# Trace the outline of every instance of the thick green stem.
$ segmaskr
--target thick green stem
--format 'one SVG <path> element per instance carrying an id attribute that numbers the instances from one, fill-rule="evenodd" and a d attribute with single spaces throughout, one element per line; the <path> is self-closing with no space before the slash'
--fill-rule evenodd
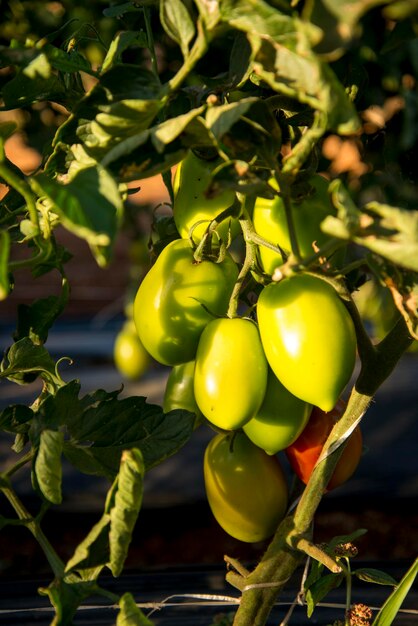
<path id="1" fill-rule="evenodd" d="M 256 254 L 256 246 L 252 239 L 253 225 L 245 209 L 243 209 L 243 217 L 239 220 L 241 225 L 245 241 L 246 249 L 245 258 L 230 298 L 227 315 L 232 318 L 237 315 L 239 296 L 243 282 L 248 273 L 255 264 Z"/>
<path id="2" fill-rule="evenodd" d="M 35 538 L 42 549 L 47 559 L 56 578 L 63 578 L 65 569 L 64 565 L 40 527 L 38 521 L 31 516 L 11 486 L 3 484 L 1 490 L 9 501 L 16 513 L 19 519 L 23 521 L 25 525 Z"/>
<path id="3" fill-rule="evenodd" d="M 399 359 L 412 341 L 404 321 L 400 320 L 382 342 L 372 350 L 364 350 L 362 368 L 358 379 L 351 393 L 345 413 L 336 424 L 324 446 L 322 457 L 323 461 L 317 464 L 294 512 L 281 523 L 260 562 L 250 575 L 244 579 L 243 592 L 240 605 L 234 620 L 234 626 L 264 626 L 280 591 L 295 571 L 303 558 L 303 553 L 292 547 L 295 543 L 295 538 L 308 535 L 315 514 L 344 447 L 342 444 L 327 456 L 327 452 L 339 441 L 344 439 L 345 434 L 353 429 L 365 413 L 375 393 L 386 378 L 390 375 Z"/>
<path id="4" fill-rule="evenodd" d="M 178 89 L 196 64 L 206 52 L 208 47 L 208 38 L 203 26 L 199 20 L 197 23 L 198 33 L 189 55 L 173 78 L 168 83 L 168 88 L 171 92 Z"/>

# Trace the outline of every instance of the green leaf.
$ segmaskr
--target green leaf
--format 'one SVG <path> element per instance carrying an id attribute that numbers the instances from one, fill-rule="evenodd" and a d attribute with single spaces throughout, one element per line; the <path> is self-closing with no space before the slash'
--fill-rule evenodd
<path id="1" fill-rule="evenodd" d="M 22 69 L 18 71 L 17 75 L 4 85 L 2 92 L 4 103 L 3 109 L 8 110 L 27 106 L 35 102 L 48 100 L 61 102 L 66 96 L 64 87 L 57 76 L 53 74 L 52 69 L 47 57 L 44 53 L 40 53 Z"/>
<path id="2" fill-rule="evenodd" d="M 312 46 L 319 42 L 321 35 L 321 30 L 308 22 L 302 22 L 299 18 L 282 13 L 261 0 L 228 0 L 222 3 L 222 19 L 238 29 L 246 32 L 252 49 L 253 69 L 255 82 L 265 81 L 273 90 L 296 99 L 327 115 L 327 126 L 342 134 L 350 134 L 361 128 L 357 114 L 344 89 L 329 66 L 313 52 Z"/>
<path id="3" fill-rule="evenodd" d="M 209 32 L 213 30 L 218 25 L 220 18 L 219 2 L 214 2 L 206 0 L 195 0 L 199 13 L 200 17 L 204 23 L 206 31 Z"/>
<path id="4" fill-rule="evenodd" d="M 66 184 L 62 184 L 41 173 L 31 179 L 32 188 L 40 195 L 45 195 L 51 203 L 52 209 L 59 215 L 63 225 L 70 231 L 88 242 L 99 266 L 103 267 L 107 265 L 111 251 L 111 247 L 116 237 L 123 207 L 123 202 L 117 184 L 111 175 L 100 164 L 86 165 L 77 162 L 78 169 L 74 168 L 71 180 Z"/>
<path id="5" fill-rule="evenodd" d="M 407 270 L 418 271 L 418 211 L 403 209 L 375 202 L 371 202 L 364 207 L 362 212 L 355 208 L 351 200 L 340 183 L 333 181 L 330 186 L 333 200 L 338 210 L 337 216 L 328 216 L 321 224 L 321 230 L 330 235 L 345 240 L 350 240 L 366 248 L 397 265 Z"/>
<path id="6" fill-rule="evenodd" d="M 63 446 L 64 436 L 62 431 L 48 430 L 43 430 L 40 435 L 40 440 L 34 466 L 34 470 L 39 488 L 46 499 L 53 504 L 60 504 L 62 500 L 61 483 L 62 485 L 62 474 L 61 457 Z"/>
<path id="7" fill-rule="evenodd" d="M 137 449 L 123 451 L 117 483 L 117 489 L 114 500 L 114 505 L 110 512 L 111 523 L 109 539 L 110 545 L 110 568 L 114 576 L 119 576 L 122 571 L 127 554 L 133 531 L 142 504 L 143 486 L 143 480 L 145 469 L 141 452 Z"/>
<path id="8" fill-rule="evenodd" d="M 82 71 L 95 77 L 96 73 L 92 68 L 88 60 L 81 54 L 74 50 L 69 53 L 50 44 L 46 44 L 42 49 L 42 52 L 46 55 L 51 66 L 57 70 L 64 73 L 72 73 Z"/>
<path id="9" fill-rule="evenodd" d="M 232 157 L 250 161 L 257 156 L 270 161 L 275 158 L 281 147 L 281 131 L 267 104 L 258 98 L 247 98 L 235 103 L 207 108 L 206 121 L 208 127 L 217 140 L 224 143 Z"/>
<path id="10" fill-rule="evenodd" d="M 141 12 L 143 8 L 139 6 L 132 2 L 124 2 L 124 3 L 113 5 L 103 10 L 103 14 L 107 17 L 113 17 L 120 18 L 125 14 L 129 12 Z M 140 3 L 144 6 L 148 2 L 144 1 Z"/>
<path id="11" fill-rule="evenodd" d="M 408 593 L 413 584 L 418 573 L 418 558 L 417 558 L 392 593 L 385 602 L 373 622 L 372 626 L 389 626 L 392 624 Z"/>
<path id="12" fill-rule="evenodd" d="M 78 608 L 83 601 L 90 596 L 95 594 L 97 589 L 97 584 L 94 582 L 75 580 L 68 582 L 61 579 L 56 579 L 46 588 L 39 588 L 39 594 L 49 597 L 51 604 L 55 607 L 56 614 L 50 626 L 72 626 L 74 616 Z"/>
<path id="13" fill-rule="evenodd" d="M 85 538 L 79 544 L 76 548 L 73 555 L 66 564 L 65 571 L 68 572 L 77 570 L 85 577 L 89 576 L 90 571 L 99 566 L 104 566 L 108 564 L 109 560 L 109 538 L 110 516 L 108 513 L 104 513 L 100 519 L 91 529 Z"/>
<path id="14" fill-rule="evenodd" d="M 194 145 L 213 145 L 213 140 L 210 136 L 201 116 L 206 107 L 202 106 L 186 113 L 170 119 L 129 138 L 122 141 L 106 153 L 102 160 L 102 164 L 107 167 L 111 167 L 112 171 L 123 181 L 136 180 L 164 172 L 177 163 L 185 156 L 188 147 Z"/>
<path id="15" fill-rule="evenodd" d="M 180 46 L 184 59 L 189 55 L 189 45 L 195 34 L 195 27 L 188 11 L 186 7 L 181 0 L 160 0 L 160 22 L 168 36 L 175 41 Z"/>
<path id="16" fill-rule="evenodd" d="M 101 73 L 104 73 L 116 64 L 120 62 L 122 53 L 133 44 L 142 47 L 147 47 L 147 41 L 145 33 L 141 31 L 120 31 L 114 38 L 111 43 L 101 66 Z M 106 12 L 105 8 L 104 14 Z"/>
<path id="17" fill-rule="evenodd" d="M 40 345 L 46 342 L 49 330 L 55 321 L 63 311 L 68 301 L 69 293 L 69 285 L 67 280 L 63 278 L 62 287 L 62 291 L 60 296 L 51 296 L 36 300 L 32 304 L 28 305 L 22 303 L 18 305 L 18 319 L 16 331 L 14 335 L 15 342 L 27 336 L 36 344 Z"/>
<path id="18" fill-rule="evenodd" d="M 413 271 L 418 271 L 418 212 L 394 207 L 373 202 L 365 205 L 365 210 L 373 219 L 373 224 L 365 228 L 361 234 L 354 239 L 359 244 L 400 266 Z"/>
<path id="19" fill-rule="evenodd" d="M 311 584 L 306 593 L 307 613 L 308 617 L 311 617 L 315 607 L 328 593 L 339 586 L 344 581 L 344 573 L 338 574 L 327 574 L 321 577 Z"/>
<path id="20" fill-rule="evenodd" d="M 72 439 L 69 445 L 64 446 L 64 453 L 68 459 L 83 471 L 113 478 L 118 472 L 122 451 L 134 448 L 139 448 L 143 456 L 146 469 L 153 467 L 179 450 L 189 439 L 193 431 L 194 416 L 187 411 L 177 410 L 164 414 L 160 406 L 147 404 L 145 398 L 132 396 L 121 400 L 110 396 L 75 417 L 67 426 Z"/>
<path id="21" fill-rule="evenodd" d="M 0 301 L 6 299 L 9 294 L 10 290 L 10 279 L 8 270 L 8 266 L 10 250 L 10 236 L 7 230 L 0 230 Z"/>
<path id="22" fill-rule="evenodd" d="M 43 346 L 35 345 L 27 336 L 12 345 L 7 352 L 6 356 L 1 363 L 0 378 L 4 377 L 18 384 L 26 384 L 33 381 L 37 376 L 41 376 L 45 381 L 53 385 L 60 384 L 61 381 L 57 378 L 56 371 L 56 365 L 46 349 Z"/>
<path id="23" fill-rule="evenodd" d="M 8 406 L 0 412 L 0 430 L 7 432 L 16 434 L 19 433 L 27 433 L 30 427 L 29 423 L 32 419 L 34 415 L 33 411 L 28 406 L 16 404 L 17 405 Z"/>
<path id="24" fill-rule="evenodd" d="M 360 568 L 352 572 L 356 577 L 363 581 L 383 585 L 396 586 L 398 583 L 393 577 L 386 573 L 377 569 L 373 568 Z"/>
<path id="25" fill-rule="evenodd" d="M 153 626 L 153 622 L 150 621 L 136 605 L 136 603 L 133 597 L 130 593 L 124 593 L 119 602 L 120 610 L 117 616 L 116 622 L 116 626 Z"/>

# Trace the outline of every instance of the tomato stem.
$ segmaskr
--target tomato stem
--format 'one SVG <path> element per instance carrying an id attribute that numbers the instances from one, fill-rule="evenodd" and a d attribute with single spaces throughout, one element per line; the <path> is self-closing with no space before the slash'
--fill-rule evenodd
<path id="1" fill-rule="evenodd" d="M 253 243 L 252 237 L 254 230 L 250 217 L 243 203 L 241 217 L 239 220 L 242 230 L 245 242 L 245 258 L 232 292 L 229 303 L 227 314 L 228 317 L 236 317 L 238 308 L 239 295 L 245 278 L 251 269 L 255 265 L 256 259 L 256 244 Z"/>
<path id="2" fill-rule="evenodd" d="M 37 520 L 31 516 L 9 483 L 4 482 L 0 485 L 0 489 L 13 507 L 18 517 L 25 525 L 32 534 L 42 548 L 56 578 L 62 578 L 64 575 L 65 568 L 63 563 L 57 554 L 47 538 L 44 534 Z"/>

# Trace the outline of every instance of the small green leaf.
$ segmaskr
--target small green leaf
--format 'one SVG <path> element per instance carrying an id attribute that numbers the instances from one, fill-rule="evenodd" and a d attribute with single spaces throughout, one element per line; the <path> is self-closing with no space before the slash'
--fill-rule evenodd
<path id="1" fill-rule="evenodd" d="M 16 342 L 24 337 L 28 337 L 36 344 L 41 345 L 46 342 L 48 335 L 48 331 L 64 309 L 68 301 L 69 293 L 69 285 L 67 280 L 63 278 L 62 285 L 62 291 L 60 296 L 51 296 L 36 300 L 31 305 L 19 304 L 18 309 L 18 319 L 16 331 L 13 335 Z"/>
<path id="2" fill-rule="evenodd" d="M 120 61 L 122 53 L 133 44 L 143 47 L 147 47 L 147 41 L 145 33 L 141 31 L 120 31 L 112 41 L 107 52 L 102 64 L 101 73 L 108 71 L 113 66 Z M 106 8 L 104 12 L 106 12 Z"/>
<path id="3" fill-rule="evenodd" d="M 130 593 L 124 593 L 119 602 L 120 610 L 117 616 L 116 622 L 116 626 L 153 626 L 153 622 L 150 621 L 137 606 L 133 597 Z"/>
<path id="4" fill-rule="evenodd" d="M 187 58 L 189 51 L 189 45 L 195 34 L 195 27 L 187 9 L 181 0 L 160 0 L 160 21 L 162 26 L 170 38 L 177 42 L 181 49 L 184 58 Z"/>
<path id="5" fill-rule="evenodd" d="M 34 469 L 38 485 L 42 493 L 47 500 L 54 504 L 60 504 L 62 500 L 61 486 L 62 482 L 62 472 L 61 457 L 63 446 L 64 436 L 62 431 L 47 430 L 43 430 L 40 435 L 39 449 L 38 449 L 35 461 Z"/>
<path id="6" fill-rule="evenodd" d="M 109 536 L 110 550 L 110 568 L 114 576 L 119 576 L 122 571 L 127 554 L 133 531 L 142 504 L 143 480 L 145 469 L 141 452 L 136 448 L 122 452 L 121 461 L 117 484 L 117 489 L 114 500 L 114 505 L 110 512 L 111 523 Z"/>
<path id="7" fill-rule="evenodd" d="M 18 384 L 26 384 L 33 381 L 38 376 L 40 376 L 46 381 L 53 385 L 59 382 L 56 373 L 56 365 L 46 349 L 42 346 L 36 345 L 27 337 L 25 337 L 13 344 L 9 349 L 1 364 L 0 373 L 0 378 L 4 377 Z"/>
<path id="8" fill-rule="evenodd" d="M 61 579 L 56 579 L 46 588 L 39 588 L 40 595 L 48 596 L 52 605 L 54 606 L 56 614 L 52 622 L 53 626 L 72 626 L 74 616 L 78 608 L 83 601 L 90 596 L 95 594 L 97 589 L 97 584 L 93 582 L 77 580 L 65 581 Z"/>
<path id="9" fill-rule="evenodd" d="M 380 570 L 372 568 L 361 568 L 351 572 L 358 578 L 363 581 L 382 585 L 395 586 L 399 583 L 391 576 Z"/>
<path id="10" fill-rule="evenodd" d="M 34 415 L 33 411 L 27 405 L 16 405 L 8 406 L 0 412 L 0 429 L 6 432 L 17 434 L 18 433 L 27 433 L 30 427 L 29 423 L 32 419 Z"/>
<path id="11" fill-rule="evenodd" d="M 392 593 L 385 602 L 373 622 L 372 626 L 389 626 L 392 624 L 408 593 L 413 584 L 418 573 L 418 558 L 417 558 Z"/>
<path id="12" fill-rule="evenodd" d="M 315 607 L 328 593 L 339 586 L 344 581 L 344 574 L 327 574 L 314 581 L 306 593 L 307 613 L 308 617 L 311 617 Z"/>
<path id="13" fill-rule="evenodd" d="M 76 548 L 73 555 L 66 564 L 65 571 L 68 572 L 76 570 L 80 572 L 83 570 L 87 573 L 91 568 L 95 568 L 99 566 L 106 566 L 109 560 L 109 536 L 110 518 L 109 514 L 104 513 L 100 519 L 91 529 L 85 538 L 79 544 Z"/>
<path id="14" fill-rule="evenodd" d="M 61 184 L 42 173 L 31 179 L 32 188 L 40 195 L 45 195 L 52 204 L 52 209 L 60 216 L 62 223 L 67 229 L 88 242 L 98 264 L 102 267 L 106 265 L 109 259 L 110 247 L 115 240 L 123 206 L 123 202 L 116 182 L 113 178 L 99 163 L 92 166 L 80 164 L 80 168 L 73 168 L 74 173 L 70 181 L 66 184 Z"/>

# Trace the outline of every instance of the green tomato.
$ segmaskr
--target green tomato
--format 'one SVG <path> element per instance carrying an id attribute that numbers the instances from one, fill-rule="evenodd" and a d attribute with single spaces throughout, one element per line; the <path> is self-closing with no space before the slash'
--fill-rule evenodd
<path id="1" fill-rule="evenodd" d="M 261 407 L 256 416 L 244 425 L 243 429 L 249 439 L 267 453 L 273 455 L 287 447 L 296 440 L 308 422 L 312 409 L 312 405 L 299 399 L 288 391 L 269 368 L 266 393 Z"/>
<path id="2" fill-rule="evenodd" d="M 166 246 L 142 281 L 135 297 L 133 314 L 138 334 L 148 352 L 160 363 L 167 365 L 174 365 L 194 360 L 200 335 L 204 327 L 217 315 L 224 315 L 228 309 L 229 299 L 238 274 L 238 267 L 228 254 L 221 263 L 217 263 L 207 260 L 197 263 L 193 257 L 193 251 L 188 240 L 177 239 Z"/>
<path id="3" fill-rule="evenodd" d="M 238 429 L 251 419 L 258 411 L 264 398 L 267 382 L 268 365 L 263 351 L 257 326 L 252 320 L 245 318 L 224 318 L 211 321 L 203 331 L 199 343 L 196 358 L 194 381 L 194 392 L 196 401 L 203 415 L 214 425 L 225 430 Z"/>
<path id="4" fill-rule="evenodd" d="M 276 283 L 270 283 L 261 291 L 257 305 L 258 321 L 263 347 L 270 366 L 283 385 L 295 396 L 320 408 L 325 411 L 331 411 L 351 377 L 354 368 L 356 356 L 356 336 L 353 322 L 345 306 L 331 285 L 320 278 L 309 274 L 299 274 Z"/>
<path id="5" fill-rule="evenodd" d="M 209 505 L 215 518 L 219 524 L 229 535 L 243 542 L 260 542 L 273 535 L 278 525 L 285 515 L 288 501 L 288 489 L 286 479 L 277 457 L 267 455 L 263 450 L 256 446 L 241 432 L 237 432 L 234 436 L 218 434 L 210 441 L 205 451 L 204 460 L 204 475 L 205 489 Z"/>
<path id="6" fill-rule="evenodd" d="M 200 423 L 201 414 L 196 402 L 194 395 L 194 379 L 195 361 L 191 361 L 174 366 L 171 370 L 168 377 L 165 389 L 163 401 L 163 408 L 164 414 L 175 409 L 183 409 L 195 414 L 198 418 L 196 421 Z"/>
<path id="7" fill-rule="evenodd" d="M 315 253 L 314 244 L 320 248 L 330 237 L 320 230 L 320 224 L 328 215 L 337 213 L 331 202 L 328 193 L 328 183 L 325 178 L 317 174 L 308 181 L 314 188 L 313 195 L 306 197 L 300 202 L 292 201 L 292 212 L 297 239 L 302 257 L 309 257 Z M 268 241 L 281 248 L 286 255 L 290 255 L 291 247 L 286 215 L 283 201 L 280 196 L 275 196 L 274 200 L 260 197 L 256 200 L 253 212 L 253 224 L 256 232 Z M 280 266 L 284 261 L 282 255 L 260 244 L 259 249 L 259 255 L 262 268 L 267 274 L 272 275 L 276 267 Z M 342 262 L 342 254 L 340 250 L 333 258 L 336 264 Z M 272 179 L 268 182 L 278 190 L 276 181 Z"/>
<path id="8" fill-rule="evenodd" d="M 182 238 L 188 238 L 194 225 L 198 222 L 204 221 L 193 229 L 192 234 L 195 241 L 200 241 L 210 222 L 235 202 L 235 192 L 231 190 L 224 190 L 212 198 L 205 196 L 210 183 L 213 170 L 222 163 L 222 159 L 206 160 L 198 157 L 190 150 L 186 157 L 178 165 L 173 182 L 174 201 L 173 206 L 173 215 L 176 226 Z M 217 231 L 223 241 L 227 241 L 229 227 L 231 232 L 233 237 L 238 233 L 240 228 L 237 218 L 227 218 L 217 226 Z"/>
<path id="9" fill-rule="evenodd" d="M 124 378 L 131 380 L 137 380 L 141 378 L 150 366 L 151 360 L 150 356 L 144 347 L 137 333 L 133 322 L 129 319 L 116 336 L 113 349 L 114 362 L 117 369 Z"/>

